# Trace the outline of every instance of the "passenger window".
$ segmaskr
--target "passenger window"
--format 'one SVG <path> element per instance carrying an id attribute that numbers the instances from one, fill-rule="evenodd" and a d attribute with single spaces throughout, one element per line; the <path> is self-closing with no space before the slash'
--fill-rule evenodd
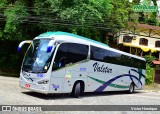
<path id="1" fill-rule="evenodd" d="M 65 67 L 65 65 L 70 64 L 71 64 L 82 61 L 83 60 L 87 59 L 88 55 L 88 53 L 89 47 L 86 45 L 74 43 L 64 43 L 60 45 L 57 52 L 53 65 L 53 69 L 51 70 L 56 70 L 60 68 Z"/>
<path id="2" fill-rule="evenodd" d="M 91 60 L 103 61 L 101 62 L 103 62 L 105 58 L 105 50 L 97 47 L 91 46 Z"/>
<path id="3" fill-rule="evenodd" d="M 91 60 L 94 60 L 108 63 L 120 65 L 125 66 L 133 67 L 138 68 L 145 69 L 145 61 L 134 58 L 120 53 L 105 49 L 100 48 L 93 46 L 91 46 Z"/>
<path id="4" fill-rule="evenodd" d="M 67 50 L 66 57 L 67 55 L 66 60 L 66 64 L 70 64 L 74 63 L 87 59 L 88 55 L 88 51 L 89 47 L 86 45 L 74 43 L 67 43 Z"/>

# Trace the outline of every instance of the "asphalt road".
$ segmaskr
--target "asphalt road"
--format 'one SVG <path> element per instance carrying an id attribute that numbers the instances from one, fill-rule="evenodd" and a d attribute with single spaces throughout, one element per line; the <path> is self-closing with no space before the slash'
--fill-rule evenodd
<path id="1" fill-rule="evenodd" d="M 125 92 L 115 92 L 95 93 L 85 93 L 82 97 L 76 98 L 72 98 L 67 94 L 58 94 L 54 95 L 54 94 L 49 95 L 41 94 L 33 92 L 27 91 L 22 90 L 19 86 L 19 80 L 18 78 L 6 77 L 0 76 L 0 105 L 160 105 L 160 92 L 151 92 L 137 91 L 133 94 L 128 94 Z"/>

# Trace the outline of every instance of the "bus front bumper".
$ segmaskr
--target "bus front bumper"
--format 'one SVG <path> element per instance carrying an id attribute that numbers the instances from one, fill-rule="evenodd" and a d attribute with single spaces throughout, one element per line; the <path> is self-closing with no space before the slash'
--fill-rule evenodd
<path id="1" fill-rule="evenodd" d="M 23 89 L 25 89 L 36 92 L 46 94 L 50 93 L 49 92 L 48 90 L 49 90 L 48 88 L 48 84 L 42 84 L 30 83 L 26 81 L 22 80 L 19 81 L 19 86 Z"/>

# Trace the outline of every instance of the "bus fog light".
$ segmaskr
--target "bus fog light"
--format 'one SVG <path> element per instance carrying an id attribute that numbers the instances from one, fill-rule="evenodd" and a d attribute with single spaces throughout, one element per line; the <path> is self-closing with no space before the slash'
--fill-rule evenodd
<path id="1" fill-rule="evenodd" d="M 40 84 L 46 84 L 50 81 L 48 80 L 43 80 L 36 83 Z"/>

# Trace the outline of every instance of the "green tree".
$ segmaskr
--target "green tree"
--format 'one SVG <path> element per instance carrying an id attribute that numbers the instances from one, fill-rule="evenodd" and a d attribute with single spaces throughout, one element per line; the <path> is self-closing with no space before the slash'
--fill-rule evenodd
<path id="1" fill-rule="evenodd" d="M 145 83 L 148 84 L 152 84 L 153 82 L 153 80 L 154 68 L 152 68 L 147 62 L 146 67 L 146 76 Z"/>
<path id="2" fill-rule="evenodd" d="M 126 27 L 128 25 L 128 21 L 132 21 L 131 20 L 128 20 L 131 18 L 129 18 L 131 14 L 133 14 L 132 8 L 132 4 L 127 0 L 117 0 L 119 1 L 115 0 L 112 0 L 113 9 L 109 18 L 110 22 L 109 21 L 109 26 L 113 27 L 111 28 L 120 29 Z M 133 21 L 135 20 L 133 17 L 132 22 Z"/>
<path id="3" fill-rule="evenodd" d="M 157 12 L 139 12 L 139 17 L 140 15 L 139 22 L 141 23 L 145 23 L 153 25 L 156 25 L 154 26 L 158 25 L 158 20 L 156 19 L 157 15 Z M 152 1 L 153 3 L 154 4 L 152 5 L 157 6 L 157 0 L 143 0 L 141 3 L 141 5 L 145 5 L 150 6 L 151 4 Z M 140 0 L 133 0 L 133 3 L 137 5 L 140 4 Z"/>
<path id="4" fill-rule="evenodd" d="M 65 0 L 45 0 L 47 1 L 39 0 L 35 0 L 31 1 L 25 0 L 13 0 L 7 1 L 3 0 L 0 5 L 6 8 L 2 11 L 5 17 L 4 21 L 5 25 L 3 28 L 1 25 L 2 34 L 3 38 L 9 39 L 13 38 L 24 39 L 32 38 L 41 33 L 47 31 L 61 31 L 72 32 L 84 36 L 91 38 L 96 40 L 105 42 L 105 38 L 106 31 L 116 31 L 127 26 L 127 21 L 134 21 L 135 17 L 131 7 L 134 5 L 127 0 L 101 0 L 97 1 L 93 0 L 69 0 L 71 1 Z"/>
<path id="5" fill-rule="evenodd" d="M 154 56 L 149 56 L 148 55 L 144 56 L 144 57 L 146 61 L 146 79 L 145 80 L 146 84 L 152 84 L 153 82 L 154 69 L 152 63 L 152 61 L 156 59 Z"/>
<path id="6" fill-rule="evenodd" d="M 5 22 L 5 26 L 0 28 L 2 29 L 0 30 L 3 30 L 3 34 L 0 36 L 4 39 L 22 39 L 23 35 L 22 37 L 22 33 L 24 33 L 25 29 L 23 25 L 24 18 L 25 20 L 28 15 L 27 10 L 27 9 L 24 4 L 25 3 L 17 1 L 13 4 L 15 5 L 11 4 L 6 5 L 7 2 L 4 1 L 3 6 L 0 6 L 5 9 L 0 13 L 4 14 L 5 21 L 3 22 Z"/>

